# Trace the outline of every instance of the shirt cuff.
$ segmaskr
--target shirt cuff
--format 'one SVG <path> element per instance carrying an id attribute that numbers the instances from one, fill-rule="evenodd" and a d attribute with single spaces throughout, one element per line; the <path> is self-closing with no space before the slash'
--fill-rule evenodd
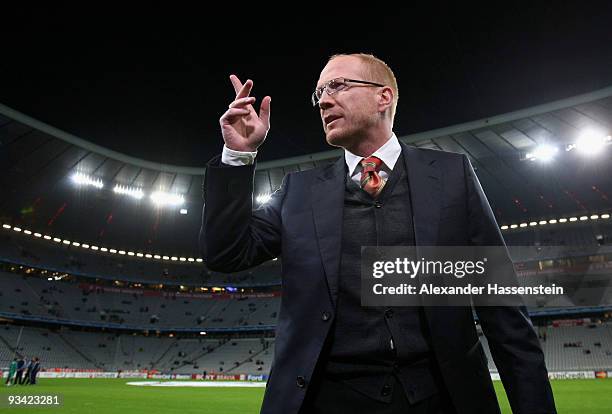
<path id="1" fill-rule="evenodd" d="M 224 145 L 221 158 L 221 163 L 234 166 L 239 166 L 250 165 L 254 164 L 255 158 L 257 154 L 257 151 L 253 152 L 246 152 L 233 150 L 229 148 Z"/>

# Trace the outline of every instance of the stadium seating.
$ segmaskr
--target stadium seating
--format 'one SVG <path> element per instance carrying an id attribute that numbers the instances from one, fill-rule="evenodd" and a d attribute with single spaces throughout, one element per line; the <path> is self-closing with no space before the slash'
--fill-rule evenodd
<path id="1" fill-rule="evenodd" d="M 57 330 L 43 328 L 6 325 L 0 327 L 0 367 L 7 367 L 14 354 L 14 348 L 21 333 L 17 351 L 22 356 L 40 356 L 45 368 L 65 368 L 96 369 L 108 371 L 123 370 L 156 370 L 166 373 L 225 373 L 246 374 L 269 373 L 274 349 L 274 338 L 181 338 L 164 336 L 76 331 L 65 328 Z M 537 327 L 549 371 L 612 370 L 612 323 L 599 323 L 580 326 Z M 485 337 L 481 336 L 491 372 L 497 371 Z"/>
<path id="2" fill-rule="evenodd" d="M 245 296 L 231 299 L 228 295 L 211 296 L 194 294 L 189 297 L 182 297 L 178 294 L 164 297 L 163 292 L 154 292 L 141 289 L 126 289 L 122 292 L 110 292 L 100 289 L 85 287 L 73 282 L 57 281 L 49 281 L 39 277 L 26 277 L 0 271 L 0 280 L 3 287 L 0 298 L 0 312 L 32 316 L 38 316 L 50 319 L 85 323 L 89 322 L 119 324 L 146 329 L 175 328 L 212 328 L 216 327 L 231 328 L 250 326 L 274 325 L 280 305 L 280 297 L 267 297 Z"/>

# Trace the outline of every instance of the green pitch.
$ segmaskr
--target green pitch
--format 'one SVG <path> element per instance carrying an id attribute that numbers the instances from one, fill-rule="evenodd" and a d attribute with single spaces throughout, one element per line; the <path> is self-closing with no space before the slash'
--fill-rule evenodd
<path id="1" fill-rule="evenodd" d="M 24 394 L 42 395 L 49 394 L 62 394 L 64 406 L 56 408 L 24 408 L 14 409 L 0 408 L 0 412 L 31 413 L 74 413 L 105 414 L 110 413 L 131 414 L 172 413 L 188 414 L 192 413 L 203 414 L 213 413 L 236 414 L 258 413 L 263 396 L 264 388 L 208 388 L 150 387 L 128 386 L 125 382 L 134 381 L 144 381 L 141 379 L 40 379 L 38 385 L 30 387 L 24 386 L 0 387 L 0 395 L 5 402 L 7 395 Z M 561 380 L 552 382 L 557 407 L 560 414 L 605 414 L 612 413 L 612 379 L 605 380 Z M 511 413 L 507 400 L 500 382 L 494 382 L 504 413 Z"/>

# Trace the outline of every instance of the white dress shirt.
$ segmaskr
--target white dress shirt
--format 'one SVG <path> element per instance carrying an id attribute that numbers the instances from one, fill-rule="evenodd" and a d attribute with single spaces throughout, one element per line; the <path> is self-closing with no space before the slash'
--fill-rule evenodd
<path id="1" fill-rule="evenodd" d="M 401 153 L 401 147 L 395 134 L 393 133 L 386 143 L 369 156 L 375 156 L 383 161 L 379 174 L 383 180 L 387 180 L 397 161 Z M 348 170 L 349 177 L 358 185 L 360 186 L 361 173 L 363 169 L 360 162 L 364 157 L 353 154 L 347 150 L 344 150 L 345 160 Z"/>

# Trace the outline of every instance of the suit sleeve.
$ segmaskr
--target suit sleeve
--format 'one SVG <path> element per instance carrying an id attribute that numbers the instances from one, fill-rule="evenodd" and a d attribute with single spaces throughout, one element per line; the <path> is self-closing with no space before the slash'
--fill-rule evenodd
<path id="1" fill-rule="evenodd" d="M 511 406 L 514 413 L 556 413 L 555 405 L 542 350 L 527 311 L 520 297 L 515 297 L 508 306 L 489 306 L 475 302 L 475 310 L 489 344 L 494 361 L 498 369 Z M 471 244 L 481 246 L 503 246 L 502 251 L 505 257 L 494 261 L 500 268 L 491 270 L 494 281 L 507 285 L 518 284 L 501 232 L 477 177 L 467 157 L 464 156 L 463 162 L 467 188 L 469 223 L 469 235 Z"/>
<path id="2" fill-rule="evenodd" d="M 281 251 L 281 208 L 288 183 L 288 175 L 284 178 L 281 187 L 271 195 L 271 200 L 253 212 L 253 196 L 255 164 L 242 166 L 228 166 L 220 163 L 220 155 L 208 162 L 204 182 L 204 204 L 202 222 L 199 238 L 202 255 L 207 267 L 212 270 L 228 273 L 248 269 L 280 255 Z"/>

